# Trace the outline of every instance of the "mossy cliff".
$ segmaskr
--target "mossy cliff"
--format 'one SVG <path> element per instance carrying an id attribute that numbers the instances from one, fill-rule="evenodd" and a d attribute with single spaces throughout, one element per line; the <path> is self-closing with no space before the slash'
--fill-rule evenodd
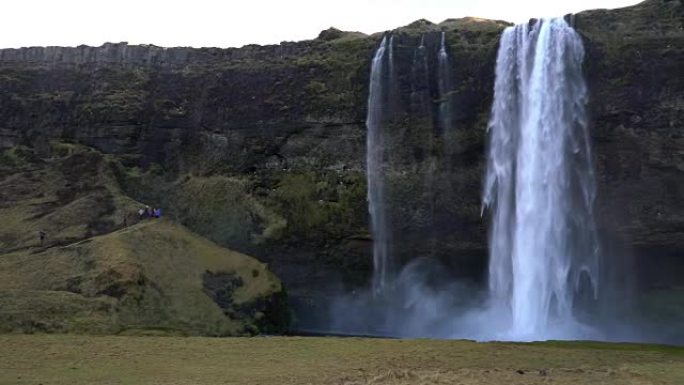
<path id="1" fill-rule="evenodd" d="M 367 284 L 371 266 L 365 179 L 365 120 L 370 62 L 382 34 L 369 36 L 329 29 L 314 40 L 270 46 L 247 46 L 239 49 L 169 48 L 107 44 L 101 47 L 0 49 L 0 147 L 29 146 L 41 154 L 52 140 L 82 143 L 115 158 L 114 177 L 126 193 L 138 200 L 160 205 L 182 224 L 220 244 L 265 260 L 287 286 L 298 309 L 325 303 L 324 297 L 340 287 Z M 479 281 L 486 267 L 486 224 L 480 214 L 480 197 L 484 167 L 485 133 L 491 103 L 497 43 L 506 22 L 465 18 L 435 24 L 422 20 L 395 31 L 398 99 L 393 107 L 389 187 L 395 255 L 402 260 L 431 254 L 452 266 L 456 273 Z M 681 1 L 650 0 L 631 8 L 584 12 L 569 18 L 584 39 L 587 53 L 585 67 L 590 89 L 591 128 L 599 185 L 598 209 L 602 232 L 612 247 L 636 256 L 641 265 L 683 266 L 679 256 L 684 249 L 684 216 L 680 199 L 684 194 L 683 90 L 684 36 Z M 438 96 L 435 69 L 441 31 L 445 31 L 453 77 L 446 101 Z M 450 131 L 441 127 L 436 114 L 440 103 L 447 103 L 453 115 Z M 424 37 L 428 71 L 415 68 L 416 49 Z M 668 285 L 682 282 L 674 274 Z"/>

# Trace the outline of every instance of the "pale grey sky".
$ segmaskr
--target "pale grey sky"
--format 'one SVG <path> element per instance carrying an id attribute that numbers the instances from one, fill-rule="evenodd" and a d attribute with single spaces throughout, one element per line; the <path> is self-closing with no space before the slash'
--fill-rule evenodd
<path id="1" fill-rule="evenodd" d="M 621 7 L 636 4 L 641 0 L 337 0 L 333 1 L 315 0 L 153 0 L 3 0 L 0 28 L 0 48 L 42 45 L 76 46 L 80 44 L 99 45 L 105 42 L 127 41 L 132 44 L 148 43 L 163 46 L 194 46 L 237 47 L 247 44 L 274 44 L 284 41 L 294 41 L 314 38 L 322 30 L 332 26 L 340 29 L 372 33 L 399 27 L 421 18 L 441 23 L 444 19 L 471 16 L 520 22 L 536 17 L 556 16 L 588 9 Z"/>

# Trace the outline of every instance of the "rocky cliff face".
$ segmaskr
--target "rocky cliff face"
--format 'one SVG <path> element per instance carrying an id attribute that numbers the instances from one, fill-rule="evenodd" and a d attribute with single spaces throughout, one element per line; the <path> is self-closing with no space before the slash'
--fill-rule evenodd
<path id="1" fill-rule="evenodd" d="M 681 1 L 659 1 L 651 0 L 632 7 L 612 11 L 602 10 L 584 12 L 575 17 L 575 25 L 584 38 L 587 55 L 585 66 L 591 94 L 589 103 L 595 160 L 599 184 L 597 210 L 609 263 L 616 265 L 633 264 L 637 286 L 665 288 L 682 284 L 684 269 L 681 258 L 684 246 L 684 207 L 681 202 L 684 195 L 684 110 L 682 64 L 684 60 L 684 7 Z"/>
<path id="2" fill-rule="evenodd" d="M 365 119 L 370 61 L 381 35 L 364 36 L 329 29 L 316 40 L 262 47 L 249 46 L 238 49 L 200 49 L 108 44 L 101 47 L 0 49 L 0 148 L 26 144 L 41 150 L 49 140 L 76 141 L 113 155 L 119 160 L 117 179 L 137 199 L 161 205 L 190 228 L 223 245 L 255 255 L 268 262 L 287 285 L 300 306 L 311 306 L 326 288 L 367 283 L 371 262 L 365 187 Z M 402 260 L 429 255 L 445 261 L 457 273 L 479 281 L 486 265 L 486 225 L 480 215 L 480 196 L 484 163 L 485 133 L 490 108 L 498 37 L 507 23 L 461 18 L 436 25 L 422 20 L 396 31 L 397 96 L 393 109 L 389 192 L 396 256 Z M 599 179 L 599 218 L 605 238 L 641 257 L 681 255 L 684 248 L 684 138 L 684 88 L 681 65 L 684 61 L 683 7 L 680 1 L 651 0 L 622 10 L 584 12 L 571 18 L 586 44 L 586 73 L 591 91 L 592 134 Z M 441 30 L 445 30 L 453 78 L 447 101 L 440 100 L 435 72 Z M 448 131 L 437 122 L 437 106 L 445 101 L 454 114 Z M 424 38 L 427 72 L 416 67 L 416 50 Z"/>
<path id="3" fill-rule="evenodd" d="M 588 80 L 592 93 L 590 102 L 595 150 L 601 186 L 599 206 L 604 225 L 628 239 L 636 248 L 674 250 L 681 251 L 684 244 L 684 208 L 678 203 L 684 193 L 684 162 L 682 129 L 684 121 L 684 110 L 682 64 L 684 60 L 684 9 L 679 1 L 647 1 L 638 6 L 614 11 L 591 11 L 580 14 L 575 18 L 576 27 L 584 37 L 588 53 L 586 63 Z"/>

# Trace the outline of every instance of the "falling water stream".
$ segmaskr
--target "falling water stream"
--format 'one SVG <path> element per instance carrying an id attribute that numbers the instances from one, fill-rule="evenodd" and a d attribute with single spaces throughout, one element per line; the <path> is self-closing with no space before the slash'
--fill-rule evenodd
<path id="1" fill-rule="evenodd" d="M 451 126 L 451 122 L 452 118 L 450 98 L 451 86 L 451 69 L 449 63 L 449 58 L 446 46 L 446 32 L 441 32 L 440 48 L 438 54 L 438 76 L 437 80 L 438 84 L 438 89 L 440 101 L 439 108 L 439 115 L 441 128 L 445 133 Z"/>
<path id="2" fill-rule="evenodd" d="M 457 282 L 436 283 L 431 277 L 440 271 L 434 259 L 419 258 L 404 266 L 393 266 L 388 217 L 384 158 L 387 154 L 387 121 L 391 119 L 390 96 L 396 81 L 393 38 L 384 37 L 372 60 L 367 117 L 367 163 L 368 201 L 372 232 L 374 269 L 372 295 L 343 298 L 334 305 L 338 329 L 373 334 L 422 337 L 520 340 L 598 338 L 585 324 L 578 313 L 586 293 L 598 294 L 598 244 L 593 213 L 595 186 L 586 115 L 587 89 L 582 73 L 584 53 L 581 38 L 561 17 L 507 28 L 502 35 L 497 59 L 494 98 L 488 131 L 489 138 L 483 204 L 490 216 L 488 300 L 473 304 L 476 293 Z M 445 34 L 442 34 L 437 59 L 437 91 L 439 95 L 439 125 L 444 129 L 450 128 L 452 116 L 449 109 L 450 67 Z M 413 72 L 418 73 L 425 61 L 425 47 L 422 43 L 414 53 Z M 353 317 L 348 314 L 351 307 L 358 309 Z"/>
<path id="3" fill-rule="evenodd" d="M 489 284 L 493 305 L 510 312 L 510 326 L 506 333 L 510 339 L 539 339 L 571 336 L 579 333 L 574 310 L 574 296 L 580 288 L 580 278 L 584 273 L 596 291 L 598 271 L 596 230 L 592 210 L 595 194 L 595 184 L 588 137 L 586 112 L 587 90 L 582 74 L 583 46 L 580 37 L 561 17 L 507 28 L 503 33 L 497 58 L 495 92 L 489 129 L 490 143 L 483 204 L 491 209 Z"/>
<path id="4" fill-rule="evenodd" d="M 368 205 L 371 223 L 371 230 L 373 237 L 373 260 L 374 264 L 373 289 L 375 293 L 381 292 L 386 286 L 389 268 L 389 242 L 387 222 L 387 213 L 385 203 L 385 188 L 383 168 L 383 160 L 386 142 L 382 126 L 385 116 L 386 97 L 385 74 L 386 56 L 390 58 L 388 65 L 391 73 L 393 69 L 392 39 L 390 40 L 389 49 L 390 55 L 385 55 L 388 49 L 388 38 L 384 37 L 372 60 L 371 76 L 368 102 L 367 129 L 367 171 Z"/>

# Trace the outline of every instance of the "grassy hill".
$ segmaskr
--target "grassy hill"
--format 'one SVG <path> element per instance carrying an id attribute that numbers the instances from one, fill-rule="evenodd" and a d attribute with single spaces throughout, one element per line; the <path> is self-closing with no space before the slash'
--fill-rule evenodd
<path id="1" fill-rule="evenodd" d="M 280 282 L 264 264 L 251 257 L 223 248 L 167 219 L 138 220 L 135 213 L 142 204 L 124 195 L 113 177 L 113 160 L 91 149 L 65 144 L 52 144 L 47 153 L 39 155 L 29 149 L 15 148 L 5 152 L 0 159 L 0 264 L 0 331 L 116 333 L 162 333 L 218 336 L 283 330 L 289 321 L 285 294 Z M 44 231 L 48 236 L 42 243 L 38 231 Z"/>

